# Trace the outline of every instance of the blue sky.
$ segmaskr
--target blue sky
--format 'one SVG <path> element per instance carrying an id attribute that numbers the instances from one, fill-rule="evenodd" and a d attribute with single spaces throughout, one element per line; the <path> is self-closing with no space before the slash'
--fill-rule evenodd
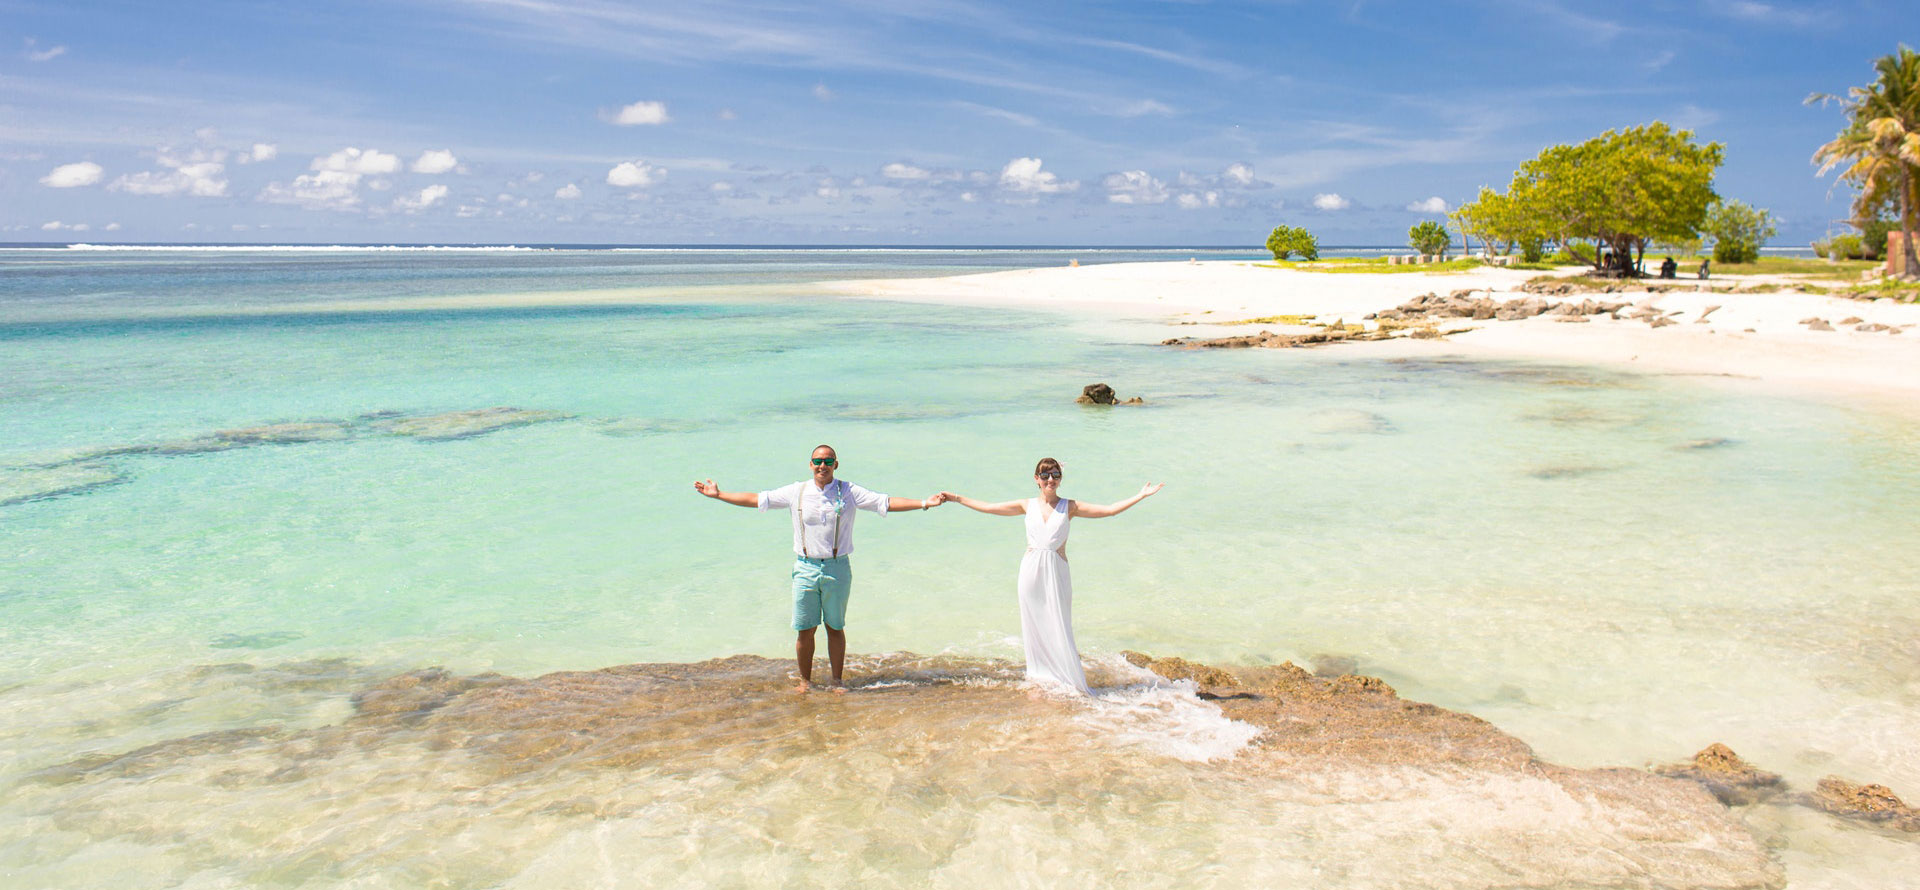
<path id="1" fill-rule="evenodd" d="M 1805 244 L 1847 213 L 1848 191 L 1814 175 L 1809 156 L 1840 127 L 1840 111 L 1801 104 L 1812 91 L 1839 92 L 1870 80 L 1872 59 L 1895 50 L 1910 4 L 1851 0 L 1823 4 L 1729 0 L 1688 3 L 1113 2 L 1092 4 L 885 0 L 623 3 L 606 0 L 400 0 L 312 3 L 0 2 L 0 241 L 485 242 L 884 244 L 1259 244 L 1275 223 L 1308 226 L 1327 244 L 1402 243 L 1407 226 L 1496 185 L 1540 148 L 1659 118 L 1727 146 L 1719 192 L 1770 209 L 1783 220 L 1777 244 Z"/>

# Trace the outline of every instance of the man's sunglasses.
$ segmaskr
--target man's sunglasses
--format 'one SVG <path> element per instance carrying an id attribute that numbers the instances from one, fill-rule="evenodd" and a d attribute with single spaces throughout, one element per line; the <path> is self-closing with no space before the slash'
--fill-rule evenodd
<path id="1" fill-rule="evenodd" d="M 814 466 L 833 466 L 837 465 L 837 458 L 812 458 L 810 463 Z"/>

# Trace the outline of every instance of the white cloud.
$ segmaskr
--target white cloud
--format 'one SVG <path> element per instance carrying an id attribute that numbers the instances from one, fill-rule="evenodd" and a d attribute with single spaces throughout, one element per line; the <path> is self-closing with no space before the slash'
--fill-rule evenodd
<path id="1" fill-rule="evenodd" d="M 812 95 L 817 99 L 821 101 L 831 101 L 835 94 L 823 83 L 816 83 L 812 88 Z"/>
<path id="2" fill-rule="evenodd" d="M 56 220 L 41 224 L 40 229 L 44 231 L 66 231 L 83 232 L 89 230 L 90 226 L 84 223 L 67 224 Z"/>
<path id="3" fill-rule="evenodd" d="M 104 231 L 117 231 L 121 229 L 121 224 L 117 222 L 111 222 L 104 227 Z"/>
<path id="4" fill-rule="evenodd" d="M 1219 205 L 1219 191 L 1207 191 L 1199 194 L 1191 193 L 1183 193 L 1177 197 L 1176 202 L 1180 208 L 1190 210 L 1206 207 L 1215 207 Z"/>
<path id="5" fill-rule="evenodd" d="M 606 183 L 620 187 L 643 188 L 661 181 L 667 173 L 665 169 L 641 162 L 622 162 L 611 169 L 606 178 Z"/>
<path id="6" fill-rule="evenodd" d="M 395 199 L 393 206 L 397 209 L 410 213 L 417 212 L 438 203 L 446 197 L 449 191 L 448 185 L 436 184 L 421 189 L 416 195 L 403 195 Z"/>
<path id="7" fill-rule="evenodd" d="M 959 195 L 962 202 L 971 203 L 977 201 L 977 195 L 972 192 L 964 192 Z"/>
<path id="8" fill-rule="evenodd" d="M 413 162 L 410 168 L 412 172 L 426 174 L 441 174 L 455 169 L 459 162 L 451 150 L 426 150 Z"/>
<path id="9" fill-rule="evenodd" d="M 358 205 L 360 200 L 357 190 L 362 174 L 330 170 L 323 170 L 312 174 L 298 176 L 292 184 L 284 186 L 277 182 L 269 184 L 259 195 L 259 200 L 271 203 L 295 204 L 310 209 L 349 210 Z"/>
<path id="10" fill-rule="evenodd" d="M 719 120 L 728 121 L 736 120 L 738 116 L 736 112 L 729 108 L 721 108 L 716 116 Z"/>
<path id="11" fill-rule="evenodd" d="M 310 170 L 340 172 L 358 175 L 397 173 L 401 167 L 398 156 L 370 149 L 364 151 L 354 147 L 346 147 L 330 155 L 315 158 L 310 166 Z"/>
<path id="12" fill-rule="evenodd" d="M 1165 202 L 1170 197 L 1165 184 L 1142 170 L 1117 172 L 1104 178 L 1103 184 L 1109 191 L 1108 199 L 1109 203 L 1128 204 L 1156 204 Z"/>
<path id="13" fill-rule="evenodd" d="M 608 122 L 621 126 L 658 125 L 666 123 L 670 120 L 665 103 L 658 101 L 640 101 L 623 107 L 617 111 L 605 117 Z"/>
<path id="14" fill-rule="evenodd" d="M 709 190 L 717 194 L 723 194 L 730 193 L 734 190 L 734 186 L 730 182 L 722 181 L 717 181 L 710 184 Z"/>
<path id="15" fill-rule="evenodd" d="M 56 45 L 43 50 L 36 49 L 37 41 L 30 37 L 25 40 L 26 48 L 25 57 L 32 62 L 46 62 L 65 54 L 68 48 L 64 45 Z"/>
<path id="16" fill-rule="evenodd" d="M 1036 194 L 1048 194 L 1076 190 L 1080 184 L 1076 181 L 1061 182 L 1054 173 L 1041 171 L 1043 162 L 1040 158 L 1023 157 L 1011 160 L 1002 170 L 999 179 L 1000 186 L 1013 191 Z"/>
<path id="17" fill-rule="evenodd" d="M 266 143 L 255 143 L 247 153 L 239 155 L 236 159 L 239 163 L 257 163 L 272 160 L 277 157 L 277 145 Z"/>
<path id="18" fill-rule="evenodd" d="M 1446 201 L 1437 196 L 1418 201 L 1406 205 L 1406 210 L 1414 212 L 1430 214 L 1442 214 L 1448 212 L 1449 206 Z"/>
<path id="19" fill-rule="evenodd" d="M 583 191 L 575 184 L 569 183 L 556 190 L 554 193 L 555 198 L 563 200 L 572 200 L 580 198 Z"/>
<path id="20" fill-rule="evenodd" d="M 836 187 L 828 185 L 822 185 L 816 189 L 815 196 L 828 199 L 838 198 L 841 194 L 840 190 Z"/>
<path id="21" fill-rule="evenodd" d="M 926 180 L 932 177 L 930 171 L 908 164 L 895 162 L 885 165 L 881 172 L 882 176 L 890 179 L 909 180 Z"/>
<path id="22" fill-rule="evenodd" d="M 1249 165 L 1242 163 L 1232 163 L 1222 172 L 1222 179 L 1229 183 L 1240 186 L 1252 185 L 1255 181 L 1254 169 Z"/>
<path id="23" fill-rule="evenodd" d="M 103 169 L 100 165 L 90 162 L 77 162 L 58 166 L 38 181 L 42 184 L 54 188 L 67 188 L 96 185 L 103 177 Z"/>
<path id="24" fill-rule="evenodd" d="M 1126 104 L 1117 110 L 1117 114 L 1122 117 L 1138 117 L 1151 114 L 1170 115 L 1174 113 L 1174 109 L 1160 102 L 1149 99 L 1145 99 Z"/>
<path id="25" fill-rule="evenodd" d="M 1313 205 L 1320 210 L 1329 211 L 1336 211 L 1345 209 L 1351 206 L 1351 201 L 1338 194 L 1332 193 L 1317 194 L 1313 200 Z"/>
<path id="26" fill-rule="evenodd" d="M 140 195 L 164 196 L 187 195 L 197 197 L 222 197 L 228 195 L 228 181 L 224 178 L 225 162 L 228 153 L 221 149 L 191 151 L 184 155 L 176 155 L 164 149 L 156 156 L 157 163 L 165 169 L 120 176 L 108 188 Z"/>

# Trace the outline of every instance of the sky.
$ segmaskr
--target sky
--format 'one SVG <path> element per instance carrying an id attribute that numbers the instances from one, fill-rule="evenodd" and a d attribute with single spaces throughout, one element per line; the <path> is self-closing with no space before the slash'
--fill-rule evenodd
<path id="1" fill-rule="evenodd" d="M 597 0 L 422 0 L 176 3 L 0 0 L 0 241 L 47 242 L 1179 245 L 1260 245 L 1275 224 L 1306 226 L 1326 245 L 1404 244 L 1407 228 L 1511 179 L 1513 169 L 1545 147 L 1659 119 L 1726 146 L 1717 191 L 1775 213 L 1779 246 L 1803 246 L 1846 217 L 1851 193 L 1809 162 L 1842 125 L 1841 109 L 1806 105 L 1805 98 L 1870 82 L 1872 60 L 1919 33 L 1908 0 L 1633 2 L 1198 2 L 1011 3 L 994 0 L 732 0 L 662 3 Z"/>

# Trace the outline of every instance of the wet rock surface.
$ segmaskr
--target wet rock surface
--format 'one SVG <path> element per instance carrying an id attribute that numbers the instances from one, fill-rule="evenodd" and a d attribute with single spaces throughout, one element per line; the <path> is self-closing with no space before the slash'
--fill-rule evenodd
<path id="1" fill-rule="evenodd" d="M 507 429 L 566 419 L 568 415 L 559 412 L 508 407 L 496 407 L 394 419 L 376 422 L 374 427 L 383 432 L 425 440 L 442 440 L 468 438 Z"/>
<path id="2" fill-rule="evenodd" d="M 38 784 L 69 836 L 165 838 L 189 855 L 248 863 L 248 869 L 299 867 L 303 881 L 498 886 L 538 871 L 529 856 L 568 855 L 564 838 L 577 829 L 601 831 L 597 856 L 626 856 L 621 869 L 670 882 L 718 855 L 736 870 L 742 857 L 793 847 L 811 851 L 803 863 L 756 859 L 772 878 L 865 861 L 860 850 L 889 849 L 885 875 L 906 885 L 939 885 L 976 856 L 1003 863 L 990 827 L 1011 820 L 1064 853 L 1048 872 L 1112 882 L 1114 861 L 1148 852 L 1177 878 L 1202 883 L 1222 863 L 1305 861 L 1343 886 L 1386 861 L 1408 864 L 1441 855 L 1449 863 L 1422 876 L 1421 886 L 1471 888 L 1531 886 L 1777 888 L 1784 876 L 1757 840 L 1700 786 L 1631 769 L 1568 770 L 1536 759 L 1528 746 L 1479 718 L 1401 698 L 1381 680 L 1348 672 L 1318 677 L 1292 664 L 1227 667 L 1137 653 L 1088 667 L 1102 701 L 1031 694 L 1012 662 L 903 654 L 851 659 L 849 695 L 791 693 L 788 662 L 743 655 L 692 664 L 636 664 L 525 679 L 422 668 L 368 684 L 350 696 L 353 715 L 335 724 L 297 731 L 273 726 L 205 733 L 42 769 Z M 1209 759 L 1180 756 L 1138 740 L 1187 729 L 1184 720 L 1159 725 L 1137 702 L 1151 690 L 1175 707 L 1212 709 L 1258 735 Z M 514 843 L 465 844 L 479 815 L 513 833 Z M 1062 811 L 1105 830 L 1074 834 L 1057 819 Z M 460 845 L 458 878 L 440 870 L 449 841 Z M 1141 832 L 1163 814 L 1185 830 Z M 605 842 L 606 825 L 647 827 Z M 271 814 L 272 829 L 251 829 L 254 814 Z"/>

